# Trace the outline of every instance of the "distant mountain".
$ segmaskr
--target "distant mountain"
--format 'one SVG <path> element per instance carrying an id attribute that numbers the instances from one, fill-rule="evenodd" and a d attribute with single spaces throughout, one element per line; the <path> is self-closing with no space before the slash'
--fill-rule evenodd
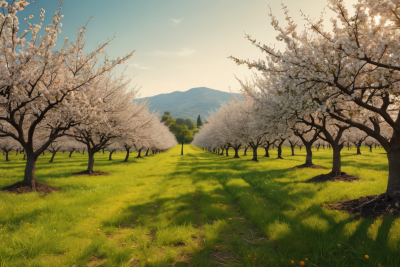
<path id="1" fill-rule="evenodd" d="M 185 118 L 189 118 L 196 123 L 198 115 L 200 115 L 203 121 L 209 114 L 208 112 L 219 108 L 221 103 L 225 103 L 231 99 L 233 99 L 231 93 L 224 92 L 204 87 L 197 87 L 184 92 L 178 91 L 166 94 L 160 94 L 152 97 L 139 99 L 137 100 L 150 99 L 150 111 L 157 110 L 162 115 L 165 111 L 169 111 L 172 117 L 176 118 L 180 117 Z M 241 94 L 232 94 L 240 98 L 241 98 Z"/>

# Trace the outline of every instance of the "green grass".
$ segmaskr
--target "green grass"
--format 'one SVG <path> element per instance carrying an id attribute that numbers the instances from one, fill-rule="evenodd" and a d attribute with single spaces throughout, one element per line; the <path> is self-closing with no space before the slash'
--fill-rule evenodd
<path id="1" fill-rule="evenodd" d="M 374 150 L 372 154 L 366 149 L 362 150 L 363 155 L 355 155 L 355 149 L 342 151 L 343 171 L 363 178 L 359 183 L 331 182 L 316 185 L 302 182 L 312 177 L 330 171 L 317 169 L 289 169 L 305 162 L 305 148 L 301 152 L 296 147 L 296 156 L 290 156 L 290 148 L 283 148 L 284 161 L 276 159 L 277 150 L 271 151 L 271 158 L 263 158 L 261 149 L 258 163 L 250 161 L 251 155 L 237 159 L 231 158 L 234 154 L 232 148 L 229 157 L 207 153 L 193 146 L 185 146 L 185 155 L 180 157 L 180 146 L 171 151 L 124 163 L 124 153 L 113 154 L 113 162 L 108 161 L 108 154 L 96 154 L 95 170 L 112 173 L 110 176 L 71 176 L 72 173 L 86 169 L 86 156 L 74 153 L 72 158 L 68 158 L 68 153 L 58 153 L 53 163 L 48 163 L 51 154 L 40 157 L 37 166 L 37 179 L 50 185 L 62 188 L 61 192 L 42 195 L 35 193 L 16 195 L 0 191 L 0 266 L 218 266 L 291 266 L 290 261 L 294 260 L 296 265 L 307 257 L 306 266 L 378 266 L 378 262 L 385 267 L 400 266 L 400 220 L 392 216 L 373 219 L 352 218 L 346 213 L 322 208 L 321 204 L 385 192 L 388 170 L 386 157 L 383 150 Z M 10 154 L 10 163 L 0 157 L 0 188 L 23 179 L 24 162 L 21 155 Z M 314 150 L 314 164 L 330 167 L 332 150 Z M 369 260 L 364 259 L 364 255 L 369 255 Z"/>

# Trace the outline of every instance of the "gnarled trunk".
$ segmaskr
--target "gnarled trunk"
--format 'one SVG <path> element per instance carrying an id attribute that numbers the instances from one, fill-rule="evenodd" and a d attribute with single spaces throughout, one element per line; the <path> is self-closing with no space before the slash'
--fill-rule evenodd
<path id="1" fill-rule="evenodd" d="M 357 155 L 361 155 L 361 149 L 360 151 L 361 144 L 359 145 L 357 145 Z"/>
<path id="2" fill-rule="evenodd" d="M 307 154 L 306 157 L 306 161 L 305 165 L 309 166 L 313 165 L 312 160 L 312 143 L 310 144 L 305 144 Z"/>
<path id="3" fill-rule="evenodd" d="M 88 151 L 88 166 L 87 171 L 90 175 L 91 174 L 93 173 L 94 163 L 94 157 L 95 151 L 89 150 Z"/>
<path id="4" fill-rule="evenodd" d="M 127 162 L 129 158 L 130 150 L 130 148 L 126 148 L 126 153 L 127 151 L 126 156 L 124 160 L 124 162 Z M 139 152 L 139 156 L 138 157 L 140 156 L 140 150 Z"/>
<path id="5" fill-rule="evenodd" d="M 264 157 L 270 157 L 269 153 L 269 149 L 270 145 L 269 145 L 265 147 L 264 146 L 265 152 L 265 153 Z"/>
<path id="6" fill-rule="evenodd" d="M 229 156 L 228 150 L 229 152 L 229 147 L 227 147 L 226 150 L 226 156 Z"/>
<path id="7" fill-rule="evenodd" d="M 291 146 L 292 156 L 295 156 L 294 151 L 294 146 Z"/>
<path id="8" fill-rule="evenodd" d="M 389 165 L 389 175 L 387 189 L 387 194 L 389 195 L 389 199 L 392 198 L 396 198 L 396 200 L 400 200 L 400 149 L 392 148 L 387 154 L 388 161 Z"/>
<path id="9" fill-rule="evenodd" d="M 219 155 L 224 155 L 224 147 L 223 149 L 222 147 L 221 152 Z"/>
<path id="10" fill-rule="evenodd" d="M 240 148 L 240 146 L 235 148 L 234 146 L 234 149 L 235 153 L 234 158 L 240 158 L 238 153 Z"/>
<path id="11" fill-rule="evenodd" d="M 27 155 L 27 161 L 25 169 L 24 178 L 24 179 L 23 183 L 26 185 L 31 187 L 33 189 L 32 190 L 36 191 L 36 181 L 35 177 L 36 163 L 37 158 L 34 156 L 33 152 L 28 152 Z"/>
<path id="12" fill-rule="evenodd" d="M 9 152 L 7 151 L 5 151 L 6 161 L 9 161 Z"/>
<path id="13" fill-rule="evenodd" d="M 280 144 L 278 147 L 278 157 L 276 158 L 280 159 L 283 159 L 282 154 L 282 149 Z"/>
<path id="14" fill-rule="evenodd" d="M 252 160 L 255 161 L 259 162 L 258 161 L 257 154 L 257 147 L 255 148 L 253 148 L 253 156 Z"/>
<path id="15" fill-rule="evenodd" d="M 146 151 L 145 157 L 146 156 L 148 156 L 149 150 L 148 148 Z"/>
<path id="16" fill-rule="evenodd" d="M 113 160 L 112 159 L 112 155 L 114 152 L 115 151 L 111 150 L 109 152 L 109 161 Z"/>
<path id="17" fill-rule="evenodd" d="M 52 152 L 52 156 L 49 162 L 50 163 L 52 163 L 57 152 L 57 151 L 53 153 Z"/>
<path id="18" fill-rule="evenodd" d="M 135 158 L 142 158 L 141 155 L 141 150 L 143 149 L 139 149 L 138 152 L 138 156 Z M 183 154 L 183 146 L 182 148 L 182 156 Z"/>
<path id="19" fill-rule="evenodd" d="M 343 147 L 343 145 L 334 145 L 332 146 L 333 150 L 333 159 L 332 170 L 330 174 L 334 176 L 339 175 L 341 175 L 341 150 Z"/>
<path id="20" fill-rule="evenodd" d="M 242 156 L 247 156 L 247 153 L 248 147 L 245 147 L 244 151 L 244 155 Z"/>
<path id="21" fill-rule="evenodd" d="M 69 157 L 72 157 L 72 155 L 74 151 L 73 149 L 71 152 L 70 150 Z"/>

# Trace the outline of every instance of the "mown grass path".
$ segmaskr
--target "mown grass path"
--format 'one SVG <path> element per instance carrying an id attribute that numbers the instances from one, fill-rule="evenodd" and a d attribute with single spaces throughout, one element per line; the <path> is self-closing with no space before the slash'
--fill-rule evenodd
<path id="1" fill-rule="evenodd" d="M 84 170 L 86 166 L 86 155 L 76 154 L 69 158 L 67 153 L 58 153 L 53 163 L 48 163 L 50 154 L 39 158 L 37 176 L 40 181 L 62 188 L 62 192 L 45 195 L 36 193 L 16 195 L 0 191 L 0 266 L 281 266 L 291 266 L 292 259 L 298 267 L 301 260 L 308 266 L 400 266 L 400 220 L 392 216 L 373 219 L 351 218 L 346 213 L 327 209 L 322 204 L 384 192 L 387 179 L 387 163 L 383 150 L 363 151 L 364 155 L 355 155 L 355 150 L 343 149 L 343 171 L 361 177 L 361 182 L 310 184 L 303 181 L 330 170 L 312 169 L 295 170 L 290 167 L 304 163 L 305 151 L 296 150 L 296 156 L 290 156 L 290 148 L 284 148 L 284 160 L 276 160 L 276 150 L 271 151 L 271 158 L 263 158 L 260 150 L 260 163 L 249 161 L 251 155 L 239 159 L 207 153 L 193 146 L 185 146 L 185 156 L 179 156 L 180 148 L 141 159 L 132 159 L 127 163 L 122 162 L 125 154 L 117 153 L 110 162 L 107 154 L 96 154 L 95 169 L 112 174 L 108 176 L 70 176 L 74 172 Z M 22 179 L 24 162 L 21 155 L 12 155 L 9 162 L 0 161 L 0 188 Z M 330 168 L 332 150 L 314 151 L 314 163 Z"/>

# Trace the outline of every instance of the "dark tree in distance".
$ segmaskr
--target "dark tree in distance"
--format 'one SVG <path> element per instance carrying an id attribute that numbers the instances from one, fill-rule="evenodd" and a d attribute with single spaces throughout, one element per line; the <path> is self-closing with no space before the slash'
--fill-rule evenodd
<path id="1" fill-rule="evenodd" d="M 197 119 L 197 128 L 200 128 L 203 124 L 201 120 L 200 114 Z"/>

